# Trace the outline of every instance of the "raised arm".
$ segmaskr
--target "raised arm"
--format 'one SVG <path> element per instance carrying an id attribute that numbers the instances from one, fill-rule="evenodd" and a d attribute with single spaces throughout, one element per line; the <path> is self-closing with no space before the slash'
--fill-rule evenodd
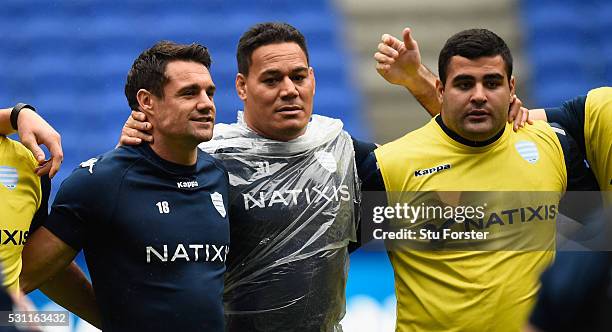
<path id="1" fill-rule="evenodd" d="M 8 135 L 17 131 L 20 138 L 21 143 L 31 151 L 40 165 L 35 172 L 40 176 L 48 173 L 51 179 L 57 173 L 63 160 L 63 152 L 61 144 L 61 138 L 57 131 L 52 127 L 39 115 L 35 112 L 31 106 L 23 104 L 19 104 L 12 108 L 0 109 L 0 135 Z M 45 160 L 45 154 L 38 144 L 46 145 L 51 154 L 51 160 Z M 13 120 L 11 120 L 11 114 L 13 114 Z"/>
<path id="2" fill-rule="evenodd" d="M 421 63 L 421 56 L 416 39 L 412 39 L 410 27 L 403 30 L 403 42 L 388 34 L 383 34 L 374 57 L 377 62 L 376 68 L 379 74 L 387 81 L 392 84 L 403 86 L 411 93 L 428 112 L 430 115 L 434 116 L 440 113 L 441 102 L 437 97 L 435 89 L 437 76 L 433 73 Z"/>

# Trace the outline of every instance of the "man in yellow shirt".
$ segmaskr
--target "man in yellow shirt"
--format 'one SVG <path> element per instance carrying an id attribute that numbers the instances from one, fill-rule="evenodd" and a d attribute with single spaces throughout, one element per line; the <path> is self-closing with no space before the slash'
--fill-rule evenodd
<path id="1" fill-rule="evenodd" d="M 477 220 L 463 222 L 451 219 L 443 221 L 424 218 L 409 226 L 410 231 L 435 228 L 439 231 L 446 228 L 453 232 L 474 230 L 488 233 L 489 238 L 476 244 L 495 248 L 500 251 L 468 250 L 437 251 L 391 246 L 388 254 L 394 268 L 398 303 L 397 331 L 517 331 L 522 327 L 535 300 L 539 274 L 552 260 L 554 253 L 554 227 L 558 201 L 568 184 L 567 170 L 579 167 L 580 162 L 568 159 L 568 138 L 562 130 L 552 128 L 541 121 L 516 133 L 506 123 L 509 107 L 514 98 L 514 79 L 512 75 L 512 57 L 504 41 L 488 30 L 474 29 L 461 32 L 450 38 L 440 53 L 439 64 L 440 80 L 436 81 L 437 98 L 442 101 L 441 114 L 421 128 L 374 151 L 391 205 L 397 202 L 415 204 L 421 201 L 412 192 L 418 193 L 460 191 L 460 198 L 469 196 L 469 191 L 498 191 L 489 198 L 486 215 Z M 514 174 L 519 168 L 521 172 L 521 179 L 499 176 L 499 174 Z M 549 192 L 541 195 L 526 195 L 528 191 Z M 449 249 L 458 244 L 447 243 Z"/>
<path id="2" fill-rule="evenodd" d="M 52 163 L 45 163 L 44 154 L 31 134 L 26 135 L 22 132 L 29 130 L 30 126 L 41 128 L 48 132 L 44 135 L 51 136 L 57 133 L 41 118 L 34 111 L 32 106 L 25 104 L 19 104 L 11 109 L 0 109 L 0 199 L 1 203 L 0 209 L 0 258 L 3 274 L 3 286 L 8 288 L 13 294 L 19 290 L 18 276 L 21 270 L 21 253 L 29 235 L 32 227 L 40 226 L 46 217 L 50 186 L 49 176 L 43 174 L 42 178 L 37 175 L 49 171 Z M 5 136 L 20 128 L 22 137 L 33 151 L 28 150 L 24 145 Z M 61 147 L 58 134 L 56 139 L 48 146 L 55 152 L 61 154 Z M 59 166 L 59 162 L 55 165 L 54 174 Z M 37 152 L 37 158 L 32 154 Z"/>
<path id="3" fill-rule="evenodd" d="M 40 178 L 35 173 L 37 163 L 32 154 L 22 144 L 0 135 L 0 198 L 3 202 L 0 208 L 0 218 L 2 222 L 0 233 L 0 260 L 2 264 L 4 275 L 4 284 L 10 291 L 15 292 L 19 290 L 19 274 L 21 270 L 21 253 L 30 233 L 30 226 L 40 224 L 46 214 L 50 185 L 49 177 L 45 177 L 42 181 L 45 188 L 44 197 Z"/>
<path id="4" fill-rule="evenodd" d="M 578 327 L 595 326 L 602 323 L 601 318 L 606 315 L 598 315 L 599 297 L 593 294 L 604 294 L 609 282 L 609 252 L 580 253 L 568 253 L 563 254 L 550 270 L 542 277 L 543 289 L 540 294 L 536 310 L 531 318 L 533 324 L 545 330 L 574 330 Z M 531 110 L 529 115 L 531 119 L 544 120 L 561 125 L 577 142 L 576 147 L 579 154 L 585 155 L 599 184 L 594 190 L 600 189 L 606 203 L 608 216 L 600 220 L 609 220 L 612 195 L 612 149 L 612 88 L 604 87 L 589 91 L 588 96 L 582 96 L 567 101 L 557 108 Z M 421 64 L 418 43 L 412 38 L 410 29 L 406 28 L 403 33 L 403 42 L 385 33 L 375 55 L 379 72 L 388 82 L 406 87 L 433 116 L 440 112 L 440 102 L 435 95 L 435 75 Z M 592 271 L 587 275 L 580 273 L 586 269 Z M 515 113 L 520 106 L 515 106 Z M 572 292 L 564 291 L 571 288 Z"/>
<path id="5" fill-rule="evenodd" d="M 20 103 L 12 108 L 0 109 L 0 267 L 2 284 L 14 298 L 20 297 L 19 278 L 22 267 L 22 252 L 30 234 L 46 220 L 48 213 L 48 202 L 50 190 L 50 178 L 56 174 L 63 159 L 60 135 L 41 117 L 37 114 L 32 106 Z M 55 279 L 47 281 L 41 289 L 50 298 L 94 324 L 98 323 L 91 318 L 97 309 L 96 304 L 88 300 L 92 291 L 85 276 L 74 262 L 66 270 Z M 38 144 L 44 144 L 50 151 L 51 157 L 48 161 Z M 16 132 L 20 135 L 21 143 L 5 137 Z M 76 284 L 82 287 L 64 287 Z"/>

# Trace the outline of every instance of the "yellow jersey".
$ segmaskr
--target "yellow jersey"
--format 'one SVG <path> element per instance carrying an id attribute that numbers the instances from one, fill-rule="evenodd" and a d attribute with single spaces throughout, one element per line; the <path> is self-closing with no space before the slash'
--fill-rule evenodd
<path id="1" fill-rule="evenodd" d="M 612 191 L 612 87 L 604 87 L 592 90 L 587 95 L 585 107 L 584 122 L 584 135 L 586 151 L 586 157 L 590 164 L 602 191 Z M 612 195 L 606 192 L 606 200 L 609 205 L 612 205 Z"/>
<path id="2" fill-rule="evenodd" d="M 562 147 L 555 133 L 547 123 L 540 121 L 515 133 L 508 124 L 498 139 L 485 146 L 470 146 L 462 144 L 450 137 L 437 122 L 441 121 L 436 117 L 427 125 L 375 150 L 375 154 L 391 205 L 398 200 L 416 205 L 420 203 L 417 192 L 430 193 L 489 191 L 492 196 L 487 211 L 498 211 L 490 213 L 478 223 L 454 224 L 460 227 L 474 227 L 491 232 L 494 241 L 519 242 L 524 234 L 554 227 L 558 202 L 568 182 Z M 432 251 L 395 247 L 388 252 L 394 270 L 397 301 L 397 331 L 519 331 L 527 320 L 539 286 L 539 274 L 552 262 L 554 255 L 554 234 L 549 233 L 540 250 L 498 250 L 494 251 L 474 250 Z M 545 191 L 553 194 L 532 197 L 526 202 L 528 195 L 512 194 L 497 196 L 502 191 L 514 192 Z M 523 213 L 537 208 L 541 213 L 541 221 L 531 222 Z M 416 228 L 424 226 L 422 221 L 409 227 Z"/>
<path id="3" fill-rule="evenodd" d="M 42 199 L 41 180 L 34 172 L 37 162 L 29 150 L 20 143 L 0 135 L 0 262 L 3 274 L 3 285 L 11 291 L 17 291 L 19 287 L 19 275 L 22 267 L 21 256 L 22 251 L 29 234 L 30 225 L 35 214 L 41 204 Z"/>

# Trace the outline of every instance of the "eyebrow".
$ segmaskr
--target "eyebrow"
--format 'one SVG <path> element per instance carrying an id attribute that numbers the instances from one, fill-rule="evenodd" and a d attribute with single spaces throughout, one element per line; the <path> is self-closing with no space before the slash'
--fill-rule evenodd
<path id="1" fill-rule="evenodd" d="M 488 74 L 483 77 L 483 79 L 488 80 L 492 80 L 490 79 L 497 80 L 503 80 L 505 76 L 495 73 L 497 74 Z M 453 82 L 457 81 L 466 80 L 475 80 L 474 76 L 470 75 L 468 75 L 462 74 L 464 75 L 459 75 L 453 78 Z"/>
<path id="2" fill-rule="evenodd" d="M 176 94 L 178 95 L 182 94 L 187 91 L 192 90 L 199 90 L 200 88 L 196 83 L 185 86 L 178 90 Z"/>
<path id="3" fill-rule="evenodd" d="M 488 74 L 484 76 L 484 79 L 492 79 L 503 80 L 504 78 L 504 76 L 500 74 Z"/>
<path id="4" fill-rule="evenodd" d="M 276 69 L 271 69 L 263 72 L 261 75 L 278 75 L 283 73 L 280 70 Z M 289 73 L 292 74 L 293 74 L 305 71 L 308 71 L 308 68 L 306 67 L 301 66 L 294 69 Z"/>
<path id="5" fill-rule="evenodd" d="M 453 82 L 457 81 L 466 80 L 475 80 L 474 76 L 463 74 L 464 75 L 459 75 L 453 78 Z"/>
<path id="6" fill-rule="evenodd" d="M 198 84 L 194 83 L 184 87 L 177 91 L 176 95 L 180 95 L 190 90 L 201 90 L 201 88 Z M 206 89 L 207 93 L 214 93 L 216 90 L 216 86 L 213 84 Z"/>

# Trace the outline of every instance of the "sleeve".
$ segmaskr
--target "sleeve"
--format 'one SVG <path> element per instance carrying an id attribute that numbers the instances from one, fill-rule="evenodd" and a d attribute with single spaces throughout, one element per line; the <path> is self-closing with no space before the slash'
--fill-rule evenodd
<path id="1" fill-rule="evenodd" d="M 370 241 L 371 237 L 366 235 L 372 233 L 368 231 L 371 227 L 371 215 L 372 207 L 379 204 L 386 204 L 386 202 L 377 202 L 382 196 L 386 201 L 386 195 L 372 192 L 384 192 L 385 188 L 383 179 L 377 164 L 377 161 L 374 153 L 375 145 L 373 144 L 367 149 L 362 149 L 360 155 L 357 154 L 358 149 L 355 148 L 356 153 L 356 161 L 358 164 L 358 169 L 359 177 L 362 182 L 361 190 L 364 192 L 362 203 L 360 207 L 361 211 L 360 215 L 361 217 L 357 225 L 357 242 L 351 242 L 348 248 L 350 253 L 356 250 L 364 244 Z M 353 141 L 355 145 L 356 140 Z"/>
<path id="2" fill-rule="evenodd" d="M 571 133 L 565 130 L 565 128 L 556 123 L 551 123 L 552 126 L 561 144 L 565 161 L 568 180 L 567 191 L 599 191 L 599 187 L 595 177 L 591 170 L 583 152 L 579 147 L 579 145 Z"/>
<path id="3" fill-rule="evenodd" d="M 41 203 L 39 208 L 35 214 L 32 220 L 29 231 L 30 235 L 32 233 L 42 225 L 44 224 L 48 217 L 48 202 L 50 197 L 51 185 L 50 179 L 48 175 L 44 175 L 41 179 L 41 186 L 42 196 Z"/>
<path id="4" fill-rule="evenodd" d="M 565 102 L 558 108 L 551 108 L 545 109 L 546 115 L 549 123 L 556 123 L 562 126 L 576 141 L 582 153 L 586 155 L 585 142 L 584 135 L 585 115 L 586 96 L 580 96 L 576 98 Z"/>
<path id="5" fill-rule="evenodd" d="M 362 191 L 384 191 L 386 190 L 382 176 L 382 175 L 378 166 L 376 157 L 374 152 L 372 151 L 367 157 L 362 164 L 362 170 L 363 174 L 361 178 L 362 180 Z"/>
<path id="6" fill-rule="evenodd" d="M 366 142 L 358 140 L 351 136 L 355 153 L 355 160 L 359 179 L 363 182 L 364 178 L 369 172 L 369 166 L 366 162 L 371 152 L 373 152 L 376 147 L 375 143 Z"/>
<path id="7" fill-rule="evenodd" d="M 97 214 L 94 208 L 97 206 L 104 206 L 105 203 L 98 198 L 94 200 L 95 190 L 92 188 L 101 188 L 95 185 L 94 180 L 95 176 L 87 174 L 87 169 L 77 169 L 63 182 L 52 205 L 51 212 L 44 226 L 46 228 L 56 236 L 75 250 L 80 251 L 83 247 L 87 233 L 87 226 L 94 222 L 93 219 Z"/>
<path id="8" fill-rule="evenodd" d="M 585 197 L 592 197 L 591 193 L 573 193 L 586 191 L 599 192 L 599 186 L 597 181 L 577 143 L 572 136 L 565 132 L 563 128 L 555 123 L 550 123 L 555 131 L 562 148 L 565 161 L 567 177 L 567 186 L 566 193 L 560 203 L 560 212 L 565 215 L 583 224 L 590 223 L 599 216 L 602 210 L 602 201 L 597 199 L 585 199 Z"/>

